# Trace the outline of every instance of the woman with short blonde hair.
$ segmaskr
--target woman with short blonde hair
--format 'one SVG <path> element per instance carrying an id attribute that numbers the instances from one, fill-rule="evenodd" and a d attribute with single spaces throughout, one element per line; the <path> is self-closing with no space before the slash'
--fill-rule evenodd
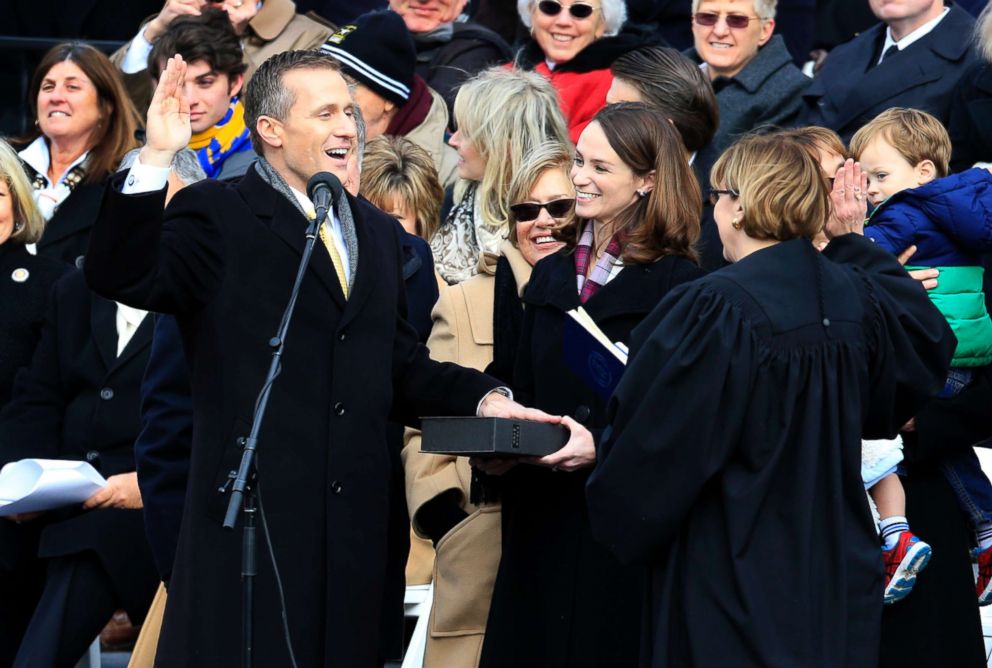
<path id="1" fill-rule="evenodd" d="M 408 233 L 427 239 L 431 238 L 440 225 L 440 210 L 444 192 L 440 184 L 434 163 L 427 151 L 404 137 L 381 135 L 368 143 L 363 156 L 360 194 L 377 207 L 397 218 Z"/>
<path id="2" fill-rule="evenodd" d="M 6 186 L 12 209 L 12 228 L 6 241 L 18 244 L 34 244 L 41 238 L 45 225 L 45 221 L 33 199 L 33 191 L 17 154 L 9 144 L 0 139 L 0 176 Z"/>

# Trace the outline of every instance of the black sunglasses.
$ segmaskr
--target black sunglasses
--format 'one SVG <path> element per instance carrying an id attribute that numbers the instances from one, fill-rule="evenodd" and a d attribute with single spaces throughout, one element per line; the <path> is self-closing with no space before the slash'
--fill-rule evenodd
<path id="1" fill-rule="evenodd" d="M 712 205 L 715 207 L 721 195 L 728 195 L 734 198 L 739 197 L 739 193 L 731 189 L 709 189 L 709 199 Z"/>
<path id="2" fill-rule="evenodd" d="M 512 205 L 509 208 L 516 222 L 528 222 L 537 219 L 540 214 L 541 209 L 545 209 L 552 218 L 563 218 L 574 210 L 575 199 L 569 198 L 564 198 L 542 203 L 520 203 Z"/>
<path id="3" fill-rule="evenodd" d="M 736 14 L 727 14 L 725 18 L 727 26 L 732 29 L 743 29 L 747 28 L 751 20 L 760 20 L 760 17 L 752 17 Z M 711 27 L 716 25 L 720 17 L 720 14 L 709 12 L 697 12 L 693 17 L 696 24 L 702 26 Z"/>
<path id="4" fill-rule="evenodd" d="M 584 19 L 591 16 L 597 8 L 587 4 L 581 3 L 574 3 L 570 5 L 563 5 L 555 0 L 541 0 L 537 6 L 542 13 L 548 16 L 557 16 L 565 6 L 573 18 L 580 19 Z"/>

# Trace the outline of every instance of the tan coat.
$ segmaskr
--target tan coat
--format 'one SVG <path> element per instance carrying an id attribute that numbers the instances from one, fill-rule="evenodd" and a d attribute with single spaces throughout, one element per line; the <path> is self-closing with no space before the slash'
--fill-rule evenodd
<path id="1" fill-rule="evenodd" d="M 408 504 L 415 531 L 417 511 L 428 501 L 450 490 L 459 491 L 462 507 L 469 515 L 438 542 L 433 570 L 434 596 L 424 666 L 428 668 L 474 668 L 478 665 L 500 553 L 501 517 L 499 506 L 494 504 L 477 507 L 469 501 L 471 474 L 467 459 L 419 453 L 420 432 L 408 429 L 403 453 Z M 480 259 L 480 273 L 465 282 L 443 288 L 432 314 L 434 325 L 427 344 L 433 358 L 483 370 L 493 356 L 493 318 L 495 273 L 497 256 L 486 253 Z M 505 241 L 499 250 L 508 258 L 520 295 L 529 280 L 532 268 L 515 247 Z"/>
<path id="2" fill-rule="evenodd" d="M 249 22 L 247 32 L 243 38 L 244 57 L 247 67 L 245 74 L 246 83 L 262 63 L 272 55 L 290 50 L 318 49 L 334 31 L 334 26 L 312 13 L 305 16 L 296 13 L 296 7 L 292 0 L 265 0 L 257 15 Z M 153 91 L 152 81 L 147 70 L 123 75 L 125 85 L 142 118 L 150 103 Z M 120 68 L 130 43 L 127 43 L 110 57 L 113 63 Z"/>
<path id="3" fill-rule="evenodd" d="M 431 89 L 433 101 L 427 116 L 421 124 L 406 134 L 406 138 L 423 148 L 428 152 L 433 160 L 438 171 L 439 180 L 443 188 L 453 185 L 457 179 L 457 167 L 458 155 L 454 148 L 446 143 L 445 138 L 449 120 L 449 113 L 444 99 L 435 91 Z"/>

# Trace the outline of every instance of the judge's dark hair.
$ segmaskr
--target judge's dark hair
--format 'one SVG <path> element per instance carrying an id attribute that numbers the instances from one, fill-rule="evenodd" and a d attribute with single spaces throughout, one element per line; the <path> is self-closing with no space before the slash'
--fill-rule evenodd
<path id="1" fill-rule="evenodd" d="M 181 55 L 186 63 L 192 64 L 198 61 L 205 61 L 213 71 L 232 78 L 247 71 L 240 40 L 234 30 L 226 13 L 218 7 L 208 6 L 202 7 L 200 15 L 180 16 L 173 21 L 165 32 L 154 44 L 148 58 L 148 72 L 155 79 L 159 78 L 168 59 L 177 54 Z"/>
<path id="2" fill-rule="evenodd" d="M 658 108 L 665 117 L 673 122 L 689 152 L 697 152 L 711 142 L 719 124 L 719 112 L 717 102 L 710 82 L 697 65 L 674 48 L 653 46 L 637 49 L 618 58 L 611 66 L 612 75 L 639 90 L 643 101 Z"/>
<path id="3" fill-rule="evenodd" d="M 620 234 L 623 240 L 622 261 L 631 264 L 644 264 L 653 262 L 665 255 L 676 255 L 699 261 L 694 247 L 700 235 L 701 195 L 699 184 L 689 164 L 685 147 L 674 127 L 651 106 L 641 103 L 620 103 L 605 107 L 596 114 L 589 126 L 597 124 L 601 127 L 610 145 L 622 162 L 638 176 L 644 177 L 654 172 L 655 185 L 646 196 L 640 197 L 617 216 L 613 231 Z M 555 230 L 555 236 L 573 248 L 577 245 L 585 220 L 578 218 L 574 223 Z"/>
<path id="4" fill-rule="evenodd" d="M 752 239 L 785 241 L 802 237 L 811 239 L 822 229 L 829 214 L 829 195 L 826 180 L 817 161 L 799 141 L 783 132 L 745 136 L 724 152 L 710 171 L 713 188 L 734 190 L 737 194 L 743 213 L 740 221 L 741 229 Z"/>
<path id="5" fill-rule="evenodd" d="M 99 182 L 114 171 L 124 155 L 139 144 L 134 135 L 141 123 L 139 115 L 125 89 L 121 74 L 104 53 L 89 45 L 78 42 L 70 42 L 54 46 L 44 56 L 34 72 L 27 97 L 34 122 L 34 130 L 23 139 L 32 141 L 42 134 L 37 125 L 38 111 L 37 107 L 39 92 L 46 76 L 56 64 L 68 61 L 76 65 L 95 86 L 101 118 L 93 135 L 86 166 L 85 183 Z"/>
<path id="6" fill-rule="evenodd" d="M 295 101 L 294 93 L 284 84 L 284 75 L 288 72 L 300 69 L 318 70 L 323 69 L 340 72 L 341 68 L 337 60 L 317 50 L 293 50 L 276 54 L 265 60 L 252 76 L 245 89 L 243 100 L 246 126 L 250 129 L 252 146 L 257 154 L 263 155 L 264 142 L 259 136 L 256 128 L 259 117 L 267 116 L 284 121 Z"/>

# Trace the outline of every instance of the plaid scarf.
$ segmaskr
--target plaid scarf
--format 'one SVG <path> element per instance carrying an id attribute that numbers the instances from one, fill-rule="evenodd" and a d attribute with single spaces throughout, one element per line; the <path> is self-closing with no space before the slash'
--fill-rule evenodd
<path id="1" fill-rule="evenodd" d="M 583 304 L 608 282 L 613 269 L 619 262 L 622 250 L 619 232 L 613 235 L 601 257 L 587 278 L 586 275 L 592 255 L 593 233 L 593 223 L 590 219 L 586 224 L 574 253 L 575 259 L 577 284 L 580 300 Z"/>
<path id="2" fill-rule="evenodd" d="M 222 168 L 224 160 L 234 154 L 251 149 L 250 134 L 244 119 L 244 107 L 236 95 L 231 101 L 230 107 L 225 115 L 216 125 L 192 136 L 188 147 L 195 151 L 202 167 L 209 178 L 216 178 Z"/>

